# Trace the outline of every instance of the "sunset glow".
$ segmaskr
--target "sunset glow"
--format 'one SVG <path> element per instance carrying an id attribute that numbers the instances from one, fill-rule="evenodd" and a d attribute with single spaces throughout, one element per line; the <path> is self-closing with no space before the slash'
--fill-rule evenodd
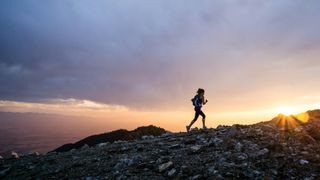
<path id="1" fill-rule="evenodd" d="M 88 1 L 90 0 L 46 1 L 29 0 L 25 1 L 2 0 L 0 9 L 0 111 L 3 115 L 0 119 L 2 131 L 24 132 L 24 127 L 28 127 L 29 133 L 36 129 L 43 133 L 40 137 L 45 136 L 47 131 L 42 131 L 42 126 L 48 129 L 54 124 L 51 135 L 59 134 L 63 137 L 74 138 L 74 134 L 69 134 L 69 129 L 81 132 L 80 136 L 86 133 L 94 133 L 122 129 L 131 129 L 147 125 L 155 125 L 174 132 L 187 131 L 190 123 L 199 114 L 206 119 L 204 126 L 200 118 L 191 126 L 214 128 L 220 125 L 251 124 L 270 120 L 281 114 L 288 118 L 281 119 L 278 124 L 293 126 L 297 123 L 310 121 L 306 111 L 320 108 L 320 39 L 319 33 L 320 1 L 292 1 L 288 0 L 252 1 L 214 1 L 210 0 L 192 1 L 177 0 L 173 1 L 124 0 Z M 195 97 L 201 97 L 198 105 L 190 101 Z M 64 129 L 60 133 L 54 129 Z M 28 133 L 18 135 L 24 137 Z M 207 103 L 200 102 L 208 99 Z"/>
<path id="2" fill-rule="evenodd" d="M 285 107 L 281 107 L 277 108 L 277 111 L 281 114 L 283 114 L 287 116 L 291 115 L 295 113 L 299 113 L 295 108 L 288 106 L 283 106 Z"/>
<path id="3" fill-rule="evenodd" d="M 99 120 L 104 120 L 106 126 L 110 126 L 111 122 L 115 124 L 111 125 L 117 127 L 120 126 L 126 128 L 134 128 L 135 126 L 147 124 L 152 124 L 160 126 L 172 131 L 179 131 L 184 130 L 184 124 L 191 120 L 193 112 L 188 110 L 172 111 L 155 111 L 135 110 L 124 106 L 116 105 L 109 105 L 88 100 L 68 99 L 50 99 L 45 102 L 39 102 L 35 103 L 31 102 L 7 101 L 0 101 L 0 111 L 13 112 L 18 112 L 23 113 L 27 112 L 64 115 L 77 117 L 79 116 L 84 117 L 88 120 L 93 119 Z M 205 108 L 207 116 L 207 122 L 209 126 L 214 127 L 220 124 L 230 125 L 235 124 L 251 124 L 259 122 L 262 120 L 270 120 L 278 114 L 282 114 L 287 116 L 295 114 L 319 107 L 319 104 L 309 104 L 311 105 L 293 106 L 284 106 L 276 108 L 254 109 L 250 111 L 221 111 L 219 112 L 210 110 L 210 108 Z M 308 119 L 304 114 L 300 114 L 296 117 L 302 121 L 306 121 Z M 200 120 L 196 125 L 201 125 Z"/>

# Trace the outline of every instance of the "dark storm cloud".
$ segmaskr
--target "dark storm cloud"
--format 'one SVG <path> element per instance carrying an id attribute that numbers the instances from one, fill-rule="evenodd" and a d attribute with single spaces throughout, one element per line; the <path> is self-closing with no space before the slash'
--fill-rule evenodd
<path id="1" fill-rule="evenodd" d="M 319 16 L 320 3 L 316 1 L 174 1 L 79 1 L 73 0 L 59 1 L 13 1 L 1 1 L 0 12 L 0 85 L 0 99 L 37 101 L 54 98 L 67 98 L 86 99 L 111 104 L 120 104 L 135 108 L 171 108 L 188 100 L 197 87 L 205 87 L 218 104 L 244 101 L 243 98 L 252 99 L 280 89 L 287 90 L 299 84 L 296 93 L 308 89 L 309 93 L 316 92 L 317 87 L 313 84 L 319 75 L 320 37 L 318 33 L 320 29 Z"/>

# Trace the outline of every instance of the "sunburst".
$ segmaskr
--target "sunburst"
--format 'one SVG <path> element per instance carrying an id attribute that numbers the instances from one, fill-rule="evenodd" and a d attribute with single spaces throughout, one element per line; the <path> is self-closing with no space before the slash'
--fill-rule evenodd
<path id="1" fill-rule="evenodd" d="M 288 116 L 293 114 L 296 113 L 296 109 L 292 107 L 288 106 L 285 106 L 277 108 L 278 113 Z"/>

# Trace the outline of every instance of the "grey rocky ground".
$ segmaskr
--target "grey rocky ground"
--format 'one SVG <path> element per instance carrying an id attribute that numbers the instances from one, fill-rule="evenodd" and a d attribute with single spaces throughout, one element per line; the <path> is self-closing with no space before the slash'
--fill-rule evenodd
<path id="1" fill-rule="evenodd" d="M 119 141 L 112 143 L 103 143 L 93 147 L 84 146 L 80 149 L 62 153 L 49 153 L 45 155 L 34 154 L 0 160 L 0 178 L 11 179 L 111 179 L 235 179 L 320 179 L 320 141 L 319 137 L 320 123 L 318 116 L 309 117 L 309 122 L 289 129 L 284 129 L 275 123 L 277 119 L 267 122 L 250 125 L 219 126 L 215 129 L 199 130 L 194 130 L 188 133 L 167 133 L 158 137 L 148 136 L 138 140 L 128 141 Z"/>

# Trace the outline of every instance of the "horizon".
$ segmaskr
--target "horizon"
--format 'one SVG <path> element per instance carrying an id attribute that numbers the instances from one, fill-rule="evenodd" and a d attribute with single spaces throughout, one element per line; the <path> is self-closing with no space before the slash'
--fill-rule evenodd
<path id="1" fill-rule="evenodd" d="M 299 113 L 314 109 L 320 109 L 320 98 L 318 78 L 320 74 L 320 39 L 318 34 L 320 27 L 318 22 L 320 3 L 319 1 L 251 1 L 212 1 L 208 0 L 194 1 L 152 1 L 140 0 L 133 2 L 129 0 L 120 1 L 79 1 L 75 0 L 61 1 L 41 1 L 31 0 L 25 1 L 3 0 L 0 7 L 0 52 L 0 112 L 49 114 L 43 122 L 39 120 L 31 127 L 41 129 L 40 124 L 47 129 L 49 124 L 59 122 L 62 130 L 56 133 L 67 133 L 70 129 L 67 124 L 80 132 L 76 135 L 67 135 L 65 140 L 104 130 L 127 129 L 152 124 L 174 132 L 185 131 L 188 124 L 193 118 L 194 112 L 191 101 L 198 88 L 205 88 L 205 98 L 210 101 L 202 109 L 207 116 L 206 122 L 208 127 L 215 127 L 220 124 L 250 124 L 269 120 L 281 113 L 286 115 Z M 29 121 L 25 115 L 25 120 L 14 125 L 19 128 L 28 127 Z M 64 122 L 55 117 L 69 116 Z M 199 127 L 201 123 L 200 117 L 195 125 Z M 0 117 L 1 122 L 8 122 Z"/>

